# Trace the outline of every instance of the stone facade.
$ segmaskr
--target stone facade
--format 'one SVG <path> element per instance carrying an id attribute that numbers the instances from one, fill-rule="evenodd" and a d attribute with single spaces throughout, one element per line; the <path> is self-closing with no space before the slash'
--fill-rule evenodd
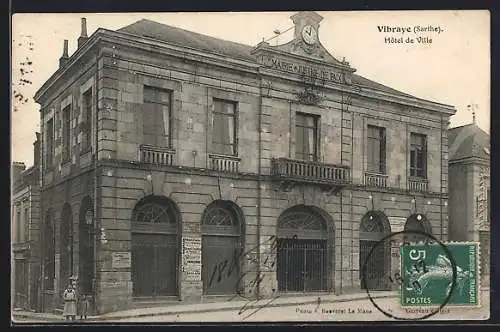
<path id="1" fill-rule="evenodd" d="M 455 241 L 473 241 L 480 242 L 482 282 L 483 285 L 489 284 L 490 252 L 490 194 L 491 190 L 490 177 L 490 136 L 474 123 L 449 129 L 450 141 L 449 179 L 450 183 L 448 212 L 449 216 L 449 239 Z"/>
<path id="2" fill-rule="evenodd" d="M 35 165 L 27 169 L 15 162 L 13 166 L 11 206 L 12 207 L 11 240 L 11 247 L 12 251 L 11 260 L 11 299 L 13 308 L 21 308 L 27 310 L 34 310 L 38 308 L 39 298 L 38 292 L 40 277 L 40 218 L 39 214 L 40 208 L 40 200 L 39 169 L 36 161 L 40 154 L 35 153 Z M 35 151 L 37 150 L 38 142 L 35 142 Z"/>
<path id="3" fill-rule="evenodd" d="M 200 301 L 205 295 L 206 283 L 195 262 L 191 270 L 184 269 L 184 240 L 204 243 L 203 218 L 211 202 L 230 202 L 239 216 L 242 231 L 239 242 L 245 255 L 239 257 L 240 288 L 249 296 L 270 296 L 279 290 L 276 264 L 265 264 L 276 251 L 268 239 L 278 236 L 278 222 L 285 211 L 296 206 L 311 207 L 323 216 L 328 235 L 325 258 L 327 286 L 322 290 L 337 293 L 360 288 L 360 258 L 359 229 L 362 218 L 369 211 L 381 211 L 392 231 L 401 231 L 407 218 L 418 213 L 425 216 L 428 231 L 444 241 L 448 236 L 447 208 L 448 164 L 447 122 L 454 108 L 425 101 L 389 89 L 385 91 L 374 83 L 353 74 L 354 70 L 347 63 L 336 61 L 318 42 L 315 49 L 297 48 L 301 40 L 296 39 L 279 50 L 261 42 L 256 49 L 235 44 L 233 57 L 195 48 L 184 48 L 160 39 L 136 35 L 133 27 L 171 29 L 149 21 L 141 21 L 118 31 L 99 30 L 71 56 L 37 93 L 43 123 L 55 116 L 54 167 L 43 168 L 42 211 L 54 210 L 56 249 L 60 240 L 59 231 L 64 203 L 70 204 L 73 217 L 73 274 L 79 275 L 78 224 L 81 220 L 79 203 L 88 196 L 93 203 L 94 255 L 93 288 L 95 310 L 100 313 L 133 307 L 142 303 L 134 294 L 134 242 L 136 211 L 145 197 L 165 197 L 175 206 L 177 225 L 169 231 L 176 246 L 176 265 L 169 270 L 175 282 L 174 301 Z M 170 144 L 164 147 L 144 146 L 144 87 L 162 88 L 170 92 Z M 212 143 L 215 100 L 229 100 L 236 105 L 235 135 L 237 139 L 237 153 L 232 156 L 214 154 Z M 317 116 L 317 163 L 296 161 L 295 124 L 297 111 Z M 387 174 L 367 174 L 367 125 L 386 127 Z M 409 175 L 410 132 L 427 136 L 427 179 L 416 183 Z M 91 151 L 81 155 L 82 94 L 90 88 L 94 93 Z M 62 111 L 71 102 L 71 144 L 72 158 L 65 164 L 61 162 L 62 130 L 59 119 Z M 315 13 L 303 13 L 294 17 L 298 29 L 308 22 L 319 22 Z M 315 68 L 323 68 L 314 79 L 295 74 L 296 69 L 310 73 Z M 377 178 L 378 186 L 367 186 L 369 176 Z M 54 289 L 61 289 L 63 282 L 56 274 Z M 145 301 L 166 301 L 170 299 L 152 297 Z M 334 180 L 327 174 L 340 174 Z M 124 258 L 132 252 L 131 262 Z M 391 268 L 397 269 L 393 258 Z"/>

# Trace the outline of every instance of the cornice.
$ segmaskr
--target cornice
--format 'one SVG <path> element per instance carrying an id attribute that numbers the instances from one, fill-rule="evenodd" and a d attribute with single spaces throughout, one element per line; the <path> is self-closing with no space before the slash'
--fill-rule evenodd
<path id="1" fill-rule="evenodd" d="M 248 72 L 256 75 L 260 74 L 278 77 L 282 79 L 301 82 L 292 75 L 278 71 L 272 72 L 257 62 L 232 58 L 212 52 L 202 51 L 188 47 L 180 46 L 150 38 L 100 28 L 78 49 L 72 54 L 65 65 L 57 70 L 42 86 L 35 94 L 35 100 L 38 104 L 52 86 L 67 73 L 72 70 L 74 65 L 96 45 L 101 42 L 111 43 L 138 48 L 157 53 L 223 67 L 239 71 Z M 406 97 L 392 94 L 359 84 L 346 85 L 326 83 L 323 88 L 348 92 L 352 94 L 372 99 L 384 101 L 451 115 L 456 113 L 455 107 L 448 105 L 428 101 L 414 97 Z M 286 53 L 269 47 L 260 47 L 253 49 L 252 54 L 258 53 L 259 51 L 277 54 L 284 57 L 292 58 L 322 66 L 343 70 L 354 71 L 351 67 L 340 66 L 327 62 L 290 53 Z"/>

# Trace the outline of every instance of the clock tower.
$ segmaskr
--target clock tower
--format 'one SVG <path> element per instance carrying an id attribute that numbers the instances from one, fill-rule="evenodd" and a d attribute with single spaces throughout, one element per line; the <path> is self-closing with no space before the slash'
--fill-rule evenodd
<path id="1" fill-rule="evenodd" d="M 303 11 L 298 13 L 291 16 L 291 20 L 292 20 L 295 26 L 294 35 L 294 40 L 300 40 L 309 45 L 315 45 L 318 41 L 318 34 L 319 24 L 323 18 L 322 16 L 312 11 Z"/>

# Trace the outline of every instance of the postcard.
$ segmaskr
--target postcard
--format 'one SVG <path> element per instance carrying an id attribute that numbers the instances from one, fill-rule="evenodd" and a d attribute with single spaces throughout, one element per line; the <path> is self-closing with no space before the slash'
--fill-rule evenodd
<path id="1" fill-rule="evenodd" d="M 100 324 L 134 322 L 262 322 L 487 320 L 490 315 L 490 14 L 484 10 L 405 11 L 158 13 L 119 13 L 17 14 L 12 16 L 12 80 L 11 311 L 13 323 Z"/>

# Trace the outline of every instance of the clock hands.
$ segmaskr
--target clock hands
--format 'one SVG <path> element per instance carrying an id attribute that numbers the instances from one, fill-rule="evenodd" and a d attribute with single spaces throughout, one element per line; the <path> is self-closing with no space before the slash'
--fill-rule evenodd
<path id="1" fill-rule="evenodd" d="M 305 43 L 309 44 L 313 44 L 315 42 L 316 36 L 316 32 L 314 28 L 310 25 L 307 25 L 303 27 L 302 33 L 302 37 Z"/>

